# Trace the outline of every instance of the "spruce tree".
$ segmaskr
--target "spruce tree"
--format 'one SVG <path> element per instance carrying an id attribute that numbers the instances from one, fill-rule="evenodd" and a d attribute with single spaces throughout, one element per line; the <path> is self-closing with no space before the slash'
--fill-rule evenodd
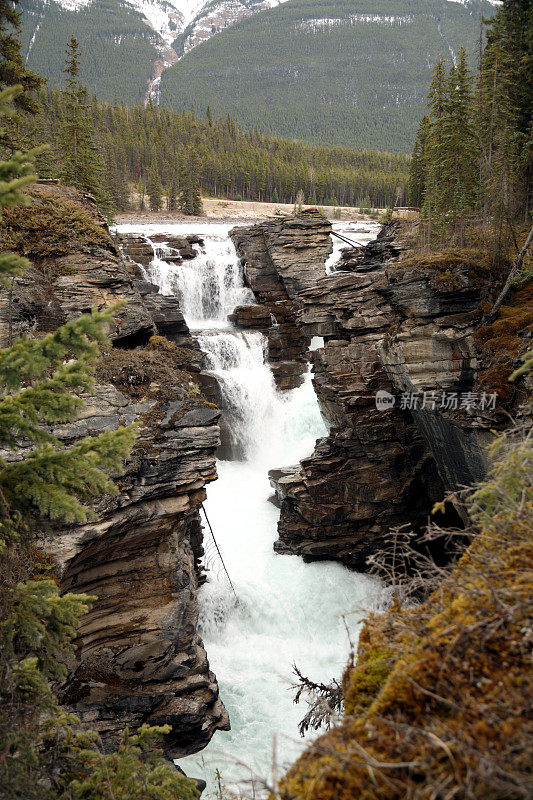
<path id="1" fill-rule="evenodd" d="M 426 183 L 427 179 L 427 145 L 430 125 L 429 118 L 426 114 L 422 120 L 419 127 L 413 150 L 409 176 L 409 201 L 411 205 L 418 207 L 422 207 L 425 199 Z"/>
<path id="2" fill-rule="evenodd" d="M 168 188 L 167 203 L 167 210 L 171 212 L 175 211 L 177 206 L 178 191 L 178 187 L 176 178 L 172 177 Z"/>
<path id="3" fill-rule="evenodd" d="M 455 237 L 458 244 L 463 244 L 463 231 L 478 204 L 479 196 L 479 183 L 478 150 L 476 136 L 472 119 L 472 105 L 473 101 L 472 80 L 468 68 L 465 48 L 461 48 L 458 55 L 457 65 L 451 65 L 448 78 L 441 128 L 441 143 L 439 173 L 440 186 L 439 191 L 440 210 L 445 210 L 450 213 L 449 232 Z"/>
<path id="4" fill-rule="evenodd" d="M 196 216 L 203 214 L 203 206 L 201 196 L 200 180 L 198 159 L 194 151 L 189 150 L 186 157 L 185 162 L 180 180 L 180 193 L 178 201 L 178 205 L 181 212 L 187 215 Z"/>
<path id="5" fill-rule="evenodd" d="M 444 142 L 443 129 L 447 99 L 447 85 L 444 59 L 438 59 L 434 66 L 427 103 L 430 123 L 428 130 L 426 146 L 426 186 L 424 210 L 430 225 L 430 232 L 437 222 L 437 214 L 444 209 L 443 184 L 441 177 L 444 158 Z"/>
<path id="6" fill-rule="evenodd" d="M 20 36 L 22 27 L 21 14 L 17 10 L 18 0 L 0 0 L 0 90 L 17 85 L 22 89 L 13 100 L 13 104 L 16 114 L 10 113 L 10 120 L 4 120 L 0 144 L 11 152 L 22 147 L 24 143 L 22 137 L 19 123 L 21 114 L 35 115 L 40 107 L 37 99 L 36 93 L 44 83 L 44 79 L 29 69 L 25 64 L 21 53 Z"/>
<path id="7" fill-rule="evenodd" d="M 504 0 L 501 7 L 488 23 L 487 42 L 482 58 L 476 92 L 476 114 L 482 154 L 481 172 L 485 193 L 485 217 L 493 216 L 502 221 L 517 216 L 526 221 L 531 211 L 531 196 L 533 184 L 533 160 L 531 156 L 531 143 L 533 96 L 533 10 L 529 0 Z"/>
<path id="8" fill-rule="evenodd" d="M 65 64 L 66 86 L 62 94 L 64 109 L 61 130 L 61 142 L 60 147 L 62 156 L 61 175 L 62 182 L 93 194 L 104 213 L 112 214 L 113 206 L 109 194 L 102 189 L 103 161 L 93 138 L 91 107 L 87 89 L 80 79 L 79 45 L 75 36 L 71 36 L 66 52 L 67 56 Z"/>
<path id="9" fill-rule="evenodd" d="M 146 190 L 149 198 L 150 208 L 153 211 L 160 211 L 162 204 L 162 187 L 156 162 L 154 160 L 150 167 L 149 175 Z"/>

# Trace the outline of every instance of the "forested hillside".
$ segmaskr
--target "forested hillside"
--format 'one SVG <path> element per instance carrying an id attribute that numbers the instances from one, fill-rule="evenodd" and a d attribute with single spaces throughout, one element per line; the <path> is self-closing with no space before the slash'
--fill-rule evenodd
<path id="1" fill-rule="evenodd" d="M 286 3 L 244 20 L 195 48 L 162 75 L 160 103 L 182 110 L 194 109 L 203 115 L 208 105 L 215 115 L 231 113 L 239 126 L 248 127 L 257 123 L 267 132 L 313 142 L 394 151 L 410 151 L 416 131 L 416 120 L 421 116 L 434 60 L 440 56 L 449 57 L 465 45 L 474 67 L 478 56 L 481 14 L 489 18 L 496 6 L 485 0 L 467 0 L 463 3 L 437 0 L 291 0 Z"/>
<path id="2" fill-rule="evenodd" d="M 83 73 L 85 82 L 91 92 L 96 92 L 100 99 L 112 102 L 117 96 L 122 101 L 132 104 L 142 101 L 146 95 L 149 80 L 152 76 L 154 62 L 158 55 L 155 44 L 159 38 L 139 13 L 127 3 L 120 0 L 98 0 L 78 10 L 64 8 L 53 0 L 20 0 L 19 9 L 23 14 L 22 51 L 29 66 L 48 79 L 50 87 L 58 86 L 63 83 L 63 70 L 66 45 L 73 32 L 80 43 L 83 55 Z"/>
<path id="3" fill-rule="evenodd" d="M 100 154 L 103 187 L 111 194 L 115 208 L 122 209 L 128 206 L 128 188 L 132 183 L 140 193 L 178 195 L 184 181 L 195 180 L 206 195 L 278 202 L 293 202 L 300 190 L 309 203 L 342 205 L 385 206 L 403 200 L 408 178 L 409 160 L 406 156 L 374 152 L 359 152 L 304 144 L 266 135 L 257 128 L 248 133 L 238 130 L 231 117 L 215 120 L 210 116 L 198 118 L 189 113 L 182 114 L 152 105 L 129 108 L 123 105 L 100 104 L 93 99 L 88 116 Z M 41 176 L 59 175 L 64 126 L 68 118 L 67 98 L 58 91 L 42 96 L 43 111 L 33 123 L 37 140 L 51 142 L 53 149 L 40 158 L 39 168 Z"/>
<path id="4" fill-rule="evenodd" d="M 99 99 L 112 102 L 115 96 L 131 104 L 144 100 L 149 92 L 158 89 L 150 83 L 166 65 L 177 59 L 177 52 L 181 54 L 243 17 L 273 6 L 287 0 L 21 0 L 19 6 L 23 14 L 23 52 L 29 66 L 48 78 L 51 88 L 61 84 L 65 44 L 73 33 L 83 48 L 85 79 L 90 91 L 96 93 Z"/>

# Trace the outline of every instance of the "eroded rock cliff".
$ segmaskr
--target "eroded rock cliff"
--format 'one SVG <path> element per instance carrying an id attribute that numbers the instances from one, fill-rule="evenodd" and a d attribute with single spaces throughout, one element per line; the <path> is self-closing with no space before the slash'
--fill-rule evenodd
<path id="1" fill-rule="evenodd" d="M 299 386 L 307 369 L 307 352 L 310 341 L 309 335 L 296 321 L 295 297 L 299 290 L 316 282 L 324 272 L 324 262 L 332 250 L 330 234 L 332 224 L 315 210 L 308 210 L 297 216 L 277 218 L 253 226 L 235 228 L 229 233 L 243 262 L 246 281 L 261 306 L 241 306 L 236 308 L 230 319 L 239 327 L 258 330 L 267 335 L 269 358 L 278 388 L 284 390 Z"/>
<path id="2" fill-rule="evenodd" d="M 273 471 L 272 478 L 282 507 L 276 551 L 299 554 L 309 559 L 333 558 L 358 569 L 365 567 L 368 556 L 390 545 L 393 527 L 407 524 L 422 529 L 435 502 L 442 499 L 446 490 L 456 490 L 482 479 L 487 469 L 484 448 L 496 423 L 502 398 L 493 397 L 490 386 L 479 381 L 486 365 L 478 337 L 483 305 L 495 283 L 466 260 L 456 259 L 452 272 L 400 256 L 408 246 L 393 226 L 383 231 L 378 242 L 345 255 L 346 270 L 324 275 L 326 221 L 315 214 L 305 215 L 308 253 L 299 270 L 298 243 L 292 235 L 298 223 L 285 219 L 234 232 L 249 283 L 261 303 L 265 296 L 256 288 L 262 281 L 281 282 L 290 300 L 296 324 L 308 342 L 310 336 L 323 336 L 325 346 L 312 353 L 314 384 L 322 412 L 331 426 L 330 435 L 318 442 L 314 454 L 295 467 Z M 459 513 L 449 505 L 447 522 L 460 523 Z M 518 324 L 517 337 L 527 335 L 528 320 Z M 376 402 L 377 392 L 386 393 L 380 408 Z M 315 236 L 317 249 L 309 246 Z"/>
<path id="3" fill-rule="evenodd" d="M 123 475 L 117 478 L 119 494 L 96 505 L 97 522 L 57 529 L 44 545 L 54 557 L 60 588 L 97 596 L 97 600 L 83 620 L 77 636 L 78 658 L 61 696 L 65 705 L 77 712 L 82 721 L 99 730 L 106 745 L 114 744 L 126 724 L 134 729 L 144 722 L 172 726 L 164 744 L 169 757 L 197 751 L 207 743 L 216 729 L 228 729 L 229 721 L 197 630 L 202 530 L 198 509 L 205 497 L 205 485 L 216 478 L 215 452 L 219 443 L 218 410 L 204 400 L 196 384 L 202 354 L 190 336 L 176 299 L 162 296 L 140 274 L 133 261 L 126 264 L 90 197 L 69 189 L 53 186 L 34 189 L 30 209 L 18 209 L 3 218 L 8 243 L 31 258 L 32 268 L 0 297 L 0 335 L 4 345 L 22 333 L 35 337 L 95 306 L 101 309 L 124 299 L 127 305 L 117 311 L 110 334 L 112 345 L 104 352 L 97 369 L 97 387 L 75 423 L 58 427 L 54 432 L 64 442 L 134 422 L 139 423 L 139 436 Z"/>

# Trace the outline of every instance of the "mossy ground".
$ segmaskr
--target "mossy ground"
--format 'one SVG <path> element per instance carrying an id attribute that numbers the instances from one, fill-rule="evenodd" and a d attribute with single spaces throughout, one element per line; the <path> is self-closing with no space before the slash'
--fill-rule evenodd
<path id="1" fill-rule="evenodd" d="M 495 268 L 490 252 L 480 248 L 463 248 L 452 247 L 428 252 L 423 250 L 412 252 L 406 257 L 401 259 L 397 264 L 403 268 L 412 268 L 431 269 L 437 271 L 441 276 L 448 275 L 453 278 L 453 271 L 459 268 L 466 269 L 475 273 L 490 274 Z"/>
<path id="2" fill-rule="evenodd" d="M 0 217 L 0 237 L 5 247 L 20 253 L 34 261 L 65 256 L 75 251 L 83 252 L 87 250 L 94 251 L 95 247 L 113 249 L 113 242 L 105 225 L 96 215 L 94 209 L 84 207 L 75 189 L 71 199 L 67 189 L 61 187 L 61 193 L 52 194 L 37 187 L 30 191 L 30 205 L 26 207 L 18 207 L 4 212 Z"/>
<path id="3" fill-rule="evenodd" d="M 497 392 L 499 405 L 509 405 L 515 395 L 515 386 L 509 382 L 509 377 L 518 364 L 518 357 L 528 349 L 528 341 L 533 335 L 533 279 L 529 279 L 524 285 L 517 287 L 511 294 L 507 303 L 501 307 L 497 318 L 491 325 L 478 327 L 476 338 L 481 350 L 482 368 L 478 376 L 478 387 L 488 393 Z M 486 303 L 483 310 L 489 310 L 490 304 Z"/>
<path id="4" fill-rule="evenodd" d="M 358 663 L 345 674 L 346 716 L 341 724 L 323 736 L 302 755 L 281 783 L 281 800 L 446 800 L 500 800 L 533 796 L 530 750 L 533 725 L 530 714 L 533 685 L 531 666 L 532 625 L 533 529 L 532 451 L 530 446 L 511 454 L 514 483 L 505 485 L 498 503 L 485 517 L 483 529 L 437 591 L 422 604 L 410 609 L 392 608 L 368 619 L 360 637 Z M 510 501 L 515 483 L 516 501 Z"/>
<path id="5" fill-rule="evenodd" d="M 191 397 L 200 392 L 187 367 L 196 354 L 188 348 L 181 348 L 161 336 L 152 336 L 146 346 L 133 349 L 109 348 L 103 352 L 97 366 L 96 377 L 100 383 L 111 383 L 123 393 L 134 399 L 155 399 L 159 401 L 170 399 L 175 396 L 177 387 L 184 388 Z"/>

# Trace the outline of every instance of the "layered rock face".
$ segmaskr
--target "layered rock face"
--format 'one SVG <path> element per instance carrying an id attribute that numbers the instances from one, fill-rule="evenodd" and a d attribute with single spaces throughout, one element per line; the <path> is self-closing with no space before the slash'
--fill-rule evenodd
<path id="1" fill-rule="evenodd" d="M 34 268 L 17 281 L 11 295 L 4 292 L 0 300 L 0 332 L 4 344 L 24 332 L 36 336 L 96 305 L 100 309 L 124 298 L 128 304 L 117 312 L 110 335 L 114 347 L 104 353 L 97 367 L 97 386 L 75 423 L 56 427 L 55 434 L 65 443 L 137 420 L 141 431 L 123 475 L 117 478 L 119 494 L 96 504 L 97 522 L 60 529 L 44 545 L 55 557 L 61 588 L 97 596 L 91 611 L 83 617 L 77 636 L 77 660 L 61 696 L 64 704 L 101 733 L 106 746 L 114 745 L 126 724 L 133 730 L 145 722 L 172 726 L 163 746 L 170 757 L 194 752 L 206 745 L 216 729 L 229 729 L 229 721 L 197 630 L 197 587 L 201 577 L 202 531 L 199 514 L 206 483 L 216 478 L 215 452 L 219 443 L 218 410 L 203 399 L 196 384 L 202 355 L 189 334 L 176 300 L 158 295 L 155 287 L 136 277 L 131 262 L 128 268 L 90 198 L 56 186 L 35 191 L 31 210 L 36 220 L 53 204 L 60 215 L 72 215 L 63 235 L 56 231 L 56 242 L 44 250 L 29 253 Z M 13 222 L 24 230 L 24 212 Z"/>
<path id="2" fill-rule="evenodd" d="M 444 496 L 445 490 L 457 490 L 482 478 L 486 472 L 484 449 L 495 421 L 488 408 L 483 414 L 479 409 L 480 393 L 476 397 L 476 405 L 460 407 L 462 399 L 474 390 L 481 357 L 473 334 L 480 321 L 479 305 L 484 298 L 482 284 L 467 266 L 456 268 L 451 281 L 430 268 L 404 268 L 398 256 L 407 245 L 388 228 L 376 243 L 346 254 L 349 269 L 324 276 L 324 259 L 318 256 L 313 270 L 305 260 L 299 272 L 296 252 L 288 271 L 270 250 L 262 263 L 252 235 L 239 244 L 243 259 L 255 259 L 255 286 L 264 272 L 269 278 L 272 268 L 290 293 L 297 324 L 306 337 L 323 336 L 326 346 L 312 353 L 314 384 L 322 412 L 332 427 L 329 436 L 319 441 L 313 455 L 294 468 L 273 471 L 271 477 L 282 507 L 275 549 L 281 553 L 297 553 L 308 559 L 334 558 L 354 568 L 364 568 L 370 555 L 390 546 L 393 528 L 402 525 L 423 527 L 434 504 Z M 440 404 L 455 393 L 457 402 L 444 409 Z M 450 507 L 448 522 L 460 522 L 457 512 Z M 384 403 L 376 404 L 377 392 L 383 392 Z M 286 242 L 282 222 L 278 241 Z M 317 238 L 321 240 L 323 224 L 317 224 Z"/>
<path id="3" fill-rule="evenodd" d="M 332 250 L 330 234 L 331 223 L 315 210 L 306 210 L 300 216 L 276 218 L 254 226 L 235 228 L 229 233 L 243 262 L 246 280 L 261 306 L 239 306 L 230 318 L 236 326 L 262 331 L 268 338 L 269 358 L 277 385 L 281 390 L 294 388 L 302 383 L 307 367 L 307 352 L 310 341 L 309 335 L 297 324 L 295 298 L 300 289 L 317 281 L 324 272 L 324 262 Z"/>

